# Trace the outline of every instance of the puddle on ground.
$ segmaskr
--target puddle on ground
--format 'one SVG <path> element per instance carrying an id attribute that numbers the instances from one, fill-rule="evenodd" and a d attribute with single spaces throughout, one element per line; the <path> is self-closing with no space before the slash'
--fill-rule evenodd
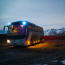
<path id="1" fill-rule="evenodd" d="M 55 61 L 50 61 L 53 62 L 58 62 L 58 60 L 53 60 Z"/>
<path id="2" fill-rule="evenodd" d="M 38 63 L 40 64 L 36 63 L 31 65 L 47 65 L 49 64 Z M 54 60 L 49 63 L 56 64 L 57 64 L 58 60 Z M 60 61 L 60 65 L 61 64 L 65 65 L 65 60 L 61 60 L 63 61 Z"/>
<path id="3" fill-rule="evenodd" d="M 62 60 L 61 63 L 65 65 L 65 60 Z"/>
<path id="4" fill-rule="evenodd" d="M 35 65 L 49 65 L 47 64 L 32 64 Z"/>
<path id="5" fill-rule="evenodd" d="M 45 65 L 49 65 L 47 64 L 42 64 Z"/>

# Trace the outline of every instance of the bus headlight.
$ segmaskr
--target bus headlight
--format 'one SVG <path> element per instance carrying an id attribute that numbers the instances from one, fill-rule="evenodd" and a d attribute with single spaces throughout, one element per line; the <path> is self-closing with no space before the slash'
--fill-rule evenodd
<path id="1" fill-rule="evenodd" d="M 7 40 L 7 43 L 11 43 L 11 41 L 9 40 Z"/>

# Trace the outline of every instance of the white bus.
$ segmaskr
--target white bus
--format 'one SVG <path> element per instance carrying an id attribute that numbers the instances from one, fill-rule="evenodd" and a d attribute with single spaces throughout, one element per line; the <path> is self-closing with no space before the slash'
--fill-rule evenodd
<path id="1" fill-rule="evenodd" d="M 6 45 L 17 46 L 26 46 L 33 45 L 37 43 L 40 43 L 43 39 L 44 33 L 43 35 L 44 31 L 43 33 L 43 28 L 34 24 L 27 21 L 15 21 L 17 22 L 12 22 L 10 25 L 6 26 L 4 26 L 4 29 L 5 31 L 8 27 L 7 34 L 6 42 L 7 40 Z M 6 27 L 7 27 L 7 28 L 6 29 Z"/>

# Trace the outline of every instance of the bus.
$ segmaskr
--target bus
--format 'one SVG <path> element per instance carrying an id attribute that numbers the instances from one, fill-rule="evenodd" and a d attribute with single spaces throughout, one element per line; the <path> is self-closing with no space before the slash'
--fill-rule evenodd
<path id="1" fill-rule="evenodd" d="M 43 28 L 32 23 L 27 21 L 15 21 L 17 22 L 12 22 L 12 23 L 6 26 L 4 26 L 4 30 L 7 30 L 6 45 L 10 46 L 8 45 L 13 46 L 26 46 L 33 45 L 37 43 L 40 43 L 43 39 L 44 33 L 43 35 L 44 31 L 43 33 Z"/>

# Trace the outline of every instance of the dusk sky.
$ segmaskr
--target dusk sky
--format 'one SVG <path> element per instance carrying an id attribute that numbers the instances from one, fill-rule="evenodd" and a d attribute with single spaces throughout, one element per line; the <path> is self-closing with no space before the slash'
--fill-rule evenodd
<path id="1" fill-rule="evenodd" d="M 0 0 L 0 29 L 5 25 L 6 25 L 10 22 L 21 20 L 27 20 L 38 25 L 43 27 L 44 29 L 55 28 L 65 27 L 65 0 Z"/>

